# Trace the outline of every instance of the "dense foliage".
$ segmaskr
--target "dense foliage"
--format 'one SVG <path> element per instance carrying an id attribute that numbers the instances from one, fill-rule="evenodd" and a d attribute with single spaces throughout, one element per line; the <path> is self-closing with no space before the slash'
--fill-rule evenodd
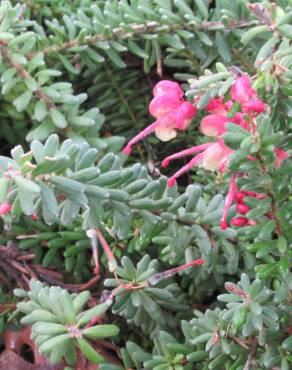
<path id="1" fill-rule="evenodd" d="M 1 290 L 0 329 L 3 334 L 30 325 L 32 339 L 44 357 L 67 368 L 86 368 L 86 360 L 104 370 L 138 369 L 171 370 L 205 369 L 246 370 L 290 370 L 292 362 L 291 276 L 292 207 L 291 198 L 292 46 L 292 1 L 202 0 L 63 0 L 2 1 L 0 5 L 0 78 L 1 94 L 0 135 L 2 146 L 0 161 L 0 284 Z"/>

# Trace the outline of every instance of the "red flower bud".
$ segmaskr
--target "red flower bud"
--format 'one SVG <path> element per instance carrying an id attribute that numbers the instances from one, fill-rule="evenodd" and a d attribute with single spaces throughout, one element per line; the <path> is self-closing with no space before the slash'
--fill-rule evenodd
<path id="1" fill-rule="evenodd" d="M 243 203 L 243 200 L 246 195 L 247 194 L 245 194 L 242 192 L 237 192 L 234 197 L 235 201 L 239 203 Z"/>
<path id="2" fill-rule="evenodd" d="M 241 227 L 244 226 L 248 224 L 248 219 L 244 217 L 236 217 L 238 218 L 233 218 L 230 223 L 231 223 L 232 227 L 233 226 Z"/>
<path id="3" fill-rule="evenodd" d="M 31 217 L 32 221 L 34 221 L 38 220 L 38 217 L 35 213 L 31 215 Z"/>
<path id="4" fill-rule="evenodd" d="M 226 230 L 228 228 L 228 224 L 226 220 L 224 220 L 220 222 L 220 227 L 222 230 Z"/>
<path id="5" fill-rule="evenodd" d="M 237 204 L 237 205 L 236 209 L 238 213 L 242 214 L 246 214 L 250 209 L 250 207 L 248 205 L 244 204 Z"/>
<path id="6" fill-rule="evenodd" d="M 0 206 L 0 215 L 4 215 L 8 214 L 11 210 L 12 209 L 12 205 L 9 203 L 2 203 Z"/>

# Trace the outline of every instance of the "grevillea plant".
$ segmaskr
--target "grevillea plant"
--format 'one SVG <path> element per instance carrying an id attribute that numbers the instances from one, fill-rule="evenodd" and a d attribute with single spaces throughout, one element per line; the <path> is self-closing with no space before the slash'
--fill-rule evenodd
<path id="1" fill-rule="evenodd" d="M 292 364 L 291 275 L 292 208 L 291 197 L 292 43 L 292 0 L 232 0 L 139 0 L 9 1 L 0 2 L 0 135 L 2 152 L 0 158 L 0 327 L 1 339 L 0 368 L 8 356 L 20 356 L 38 365 L 67 369 L 136 370 L 289 370 Z M 21 339 L 12 349 L 17 353 L 12 355 L 9 339 L 17 334 Z"/>

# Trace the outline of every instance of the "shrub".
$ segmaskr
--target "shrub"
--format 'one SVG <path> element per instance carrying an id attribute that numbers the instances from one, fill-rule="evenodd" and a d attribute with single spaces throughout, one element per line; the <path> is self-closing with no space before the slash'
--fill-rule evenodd
<path id="1" fill-rule="evenodd" d="M 0 6 L 1 100 L 1 120 L 0 131 L 3 151 L 0 160 L 0 209 L 1 219 L 0 274 L 2 295 L 1 330 L 7 333 L 13 326 L 30 325 L 32 339 L 41 355 L 65 366 L 86 368 L 86 360 L 104 370 L 133 369 L 222 369 L 231 370 L 290 369 L 292 360 L 291 313 L 291 154 L 292 80 L 292 5 L 291 1 L 164 0 L 54 1 L 36 0 L 19 2 L 2 1 Z"/>

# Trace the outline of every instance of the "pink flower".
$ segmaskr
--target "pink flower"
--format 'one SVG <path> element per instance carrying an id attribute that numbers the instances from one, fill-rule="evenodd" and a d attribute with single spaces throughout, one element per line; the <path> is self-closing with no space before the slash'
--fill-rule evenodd
<path id="1" fill-rule="evenodd" d="M 163 167 L 167 167 L 170 161 L 186 156 L 191 155 L 195 153 L 199 153 L 188 163 L 184 166 L 172 176 L 168 180 L 168 186 L 172 186 L 176 183 L 176 179 L 183 174 L 189 170 L 193 167 L 199 165 L 205 169 L 211 171 L 220 170 L 222 162 L 226 161 L 228 157 L 233 151 L 224 145 L 222 141 L 212 142 L 204 144 L 184 150 L 168 157 L 163 160 L 162 165 Z"/>
<path id="2" fill-rule="evenodd" d="M 289 153 L 280 149 L 276 147 L 274 150 L 275 154 L 275 165 L 274 163 L 275 168 L 279 168 L 284 160 L 285 160 L 289 158 Z"/>
<path id="3" fill-rule="evenodd" d="M 225 105 L 222 98 L 212 98 L 208 104 L 204 109 L 209 112 L 211 113 L 222 114 L 222 113 L 225 114 L 227 113 L 225 106 Z"/>
<path id="4" fill-rule="evenodd" d="M 162 167 L 165 168 L 169 165 L 169 162 L 175 159 L 181 158 L 196 153 L 204 151 L 204 150 L 213 145 L 213 143 L 207 143 L 205 144 L 204 144 L 190 148 L 174 154 L 164 159 L 162 163 Z"/>
<path id="5" fill-rule="evenodd" d="M 33 221 L 37 221 L 38 220 L 38 216 L 34 213 L 32 214 L 31 215 L 31 220 Z"/>
<path id="6" fill-rule="evenodd" d="M 7 203 L 2 203 L 0 206 L 0 215 L 4 215 L 8 214 L 11 210 L 12 209 L 12 205 L 11 204 L 6 202 Z"/>
<path id="7" fill-rule="evenodd" d="M 192 118 L 196 115 L 197 111 L 197 109 L 189 102 L 183 102 L 179 108 L 176 112 L 176 126 L 175 128 L 179 130 L 186 130 L 191 122 Z"/>
<path id="8" fill-rule="evenodd" d="M 166 80 L 162 80 L 156 84 L 153 90 L 153 95 L 154 97 L 162 95 L 166 93 L 172 92 L 173 93 L 179 98 L 182 98 L 183 94 L 183 92 L 178 83 L 173 81 Z"/>
<path id="9" fill-rule="evenodd" d="M 221 172 L 225 172 L 228 163 L 229 157 L 234 151 L 226 146 L 224 144 L 221 140 L 217 142 L 213 143 L 213 145 L 208 148 L 204 153 L 204 156 L 202 160 L 201 166 L 206 170 L 210 171 L 214 171 L 218 170 Z"/>
<path id="10" fill-rule="evenodd" d="M 200 130 L 204 135 L 212 137 L 215 137 L 222 134 L 226 132 L 225 124 L 228 122 L 231 122 L 231 119 L 225 116 L 220 115 L 216 114 L 212 114 L 204 117 L 201 121 L 200 126 Z"/>
<path id="11" fill-rule="evenodd" d="M 149 110 L 152 116 L 156 118 L 160 118 L 164 116 L 166 114 L 180 107 L 181 103 L 182 104 L 180 99 L 177 95 L 172 92 L 169 92 L 162 95 L 157 96 L 152 99 L 149 106 Z"/>
<path id="12" fill-rule="evenodd" d="M 241 104 L 248 102 L 251 98 L 256 97 L 256 92 L 251 86 L 249 77 L 247 75 L 243 75 L 241 76 L 236 78 L 235 81 L 232 86 L 230 91 L 231 97 L 233 100 Z"/>
<path id="13" fill-rule="evenodd" d="M 146 128 L 132 139 L 129 142 L 123 150 L 124 154 L 129 155 L 132 150 L 132 146 L 149 135 L 154 132 L 159 139 L 163 141 L 168 141 L 174 138 L 177 134 L 177 130 L 186 130 L 190 123 L 192 118 L 195 116 L 197 110 L 191 103 L 185 102 L 182 98 L 182 91 L 177 83 L 170 81 L 160 81 L 155 87 L 153 91 L 154 97 L 150 103 L 149 109 L 151 113 L 157 120 Z"/>
<path id="14" fill-rule="evenodd" d="M 253 112 L 258 114 L 264 112 L 266 108 L 264 102 L 257 98 L 256 98 L 242 104 L 242 111 L 245 113 Z"/>
<path id="15" fill-rule="evenodd" d="M 191 122 L 191 120 L 196 113 L 196 109 L 190 102 L 185 102 L 180 105 L 180 107 L 174 111 L 170 112 L 161 118 L 159 126 L 154 130 L 157 137 L 162 141 L 168 141 L 174 138 L 177 134 L 177 130 L 186 130 Z"/>
<path id="16" fill-rule="evenodd" d="M 208 104 L 204 109 L 205 110 L 211 113 L 226 116 L 233 105 L 233 102 L 230 100 L 224 103 L 223 100 L 223 98 L 212 98 Z"/>

